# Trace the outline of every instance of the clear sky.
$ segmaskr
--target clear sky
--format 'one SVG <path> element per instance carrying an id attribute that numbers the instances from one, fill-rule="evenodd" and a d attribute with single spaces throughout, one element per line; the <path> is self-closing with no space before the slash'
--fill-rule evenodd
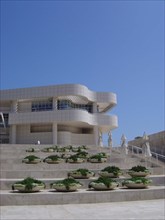
<path id="1" fill-rule="evenodd" d="M 164 1 L 159 0 L 151 1 L 80 1 L 29 1 L 17 1 L 1 0 L 1 89 L 19 88 L 37 86 L 70 83 L 77 83 L 85 85 L 91 90 L 101 92 L 113 92 L 117 94 L 118 104 L 109 114 L 116 114 L 118 117 L 119 127 L 112 132 L 113 140 L 115 145 L 120 143 L 121 137 L 123 133 L 130 140 L 137 136 L 142 136 L 144 132 L 151 134 L 164 130 L 164 18 Z"/>

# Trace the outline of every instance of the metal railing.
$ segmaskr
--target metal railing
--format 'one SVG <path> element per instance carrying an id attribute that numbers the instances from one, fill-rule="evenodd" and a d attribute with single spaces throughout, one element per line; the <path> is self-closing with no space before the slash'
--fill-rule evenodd
<path id="1" fill-rule="evenodd" d="M 131 151 L 132 154 L 136 154 L 141 155 L 143 154 L 142 148 L 140 147 L 135 146 L 133 145 L 129 145 L 128 147 Z M 152 158 L 153 156 L 156 160 L 158 164 L 160 160 L 161 161 L 165 162 L 165 156 L 152 151 L 151 150 Z"/>

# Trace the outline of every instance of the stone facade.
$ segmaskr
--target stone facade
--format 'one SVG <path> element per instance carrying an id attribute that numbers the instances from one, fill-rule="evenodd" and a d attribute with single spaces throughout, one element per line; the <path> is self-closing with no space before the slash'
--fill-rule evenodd
<path id="1" fill-rule="evenodd" d="M 3 90 L 0 91 L 0 111 L 1 115 L 0 122 L 1 120 L 0 129 L 0 143 L 23 144 L 33 144 L 39 141 L 42 144 L 61 144 L 59 145 L 71 144 L 98 145 L 98 140 L 99 134 L 107 133 L 118 127 L 118 121 L 117 116 L 105 114 L 109 111 L 117 104 L 117 99 L 116 94 L 109 92 L 94 92 L 88 89 L 86 86 L 77 84 L 65 84 L 63 85 L 58 85 L 26 88 Z"/>

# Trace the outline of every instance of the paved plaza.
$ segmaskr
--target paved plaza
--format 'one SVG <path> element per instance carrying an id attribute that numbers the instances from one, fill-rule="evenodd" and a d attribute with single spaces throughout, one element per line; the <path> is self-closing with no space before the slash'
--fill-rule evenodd
<path id="1" fill-rule="evenodd" d="M 26 206 L 1 206 L 1 220 L 43 220 L 41 219 L 48 220 L 80 220 L 78 219 L 85 220 L 95 220 L 99 219 L 102 220 L 106 219 L 111 220 L 165 220 L 165 200 L 161 199 L 156 200 L 135 201 L 127 202 L 102 203 L 88 204 L 79 204 L 73 205 L 75 204 L 59 205 L 48 205 Z"/>

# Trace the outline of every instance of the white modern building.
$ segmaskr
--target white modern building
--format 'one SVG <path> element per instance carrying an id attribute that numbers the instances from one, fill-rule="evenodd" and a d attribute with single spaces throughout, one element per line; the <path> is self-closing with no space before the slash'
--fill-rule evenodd
<path id="1" fill-rule="evenodd" d="M 21 144 L 34 144 L 39 140 L 41 144 L 52 144 L 65 145 L 72 144 L 97 145 L 102 134 L 107 133 L 118 127 L 118 121 L 117 116 L 107 114 L 117 103 L 116 94 L 109 92 L 96 92 L 89 90 L 86 86 L 78 84 L 66 84 L 62 85 L 55 85 L 27 88 L 23 88 L 4 90 L 0 91 L 0 143 Z"/>

